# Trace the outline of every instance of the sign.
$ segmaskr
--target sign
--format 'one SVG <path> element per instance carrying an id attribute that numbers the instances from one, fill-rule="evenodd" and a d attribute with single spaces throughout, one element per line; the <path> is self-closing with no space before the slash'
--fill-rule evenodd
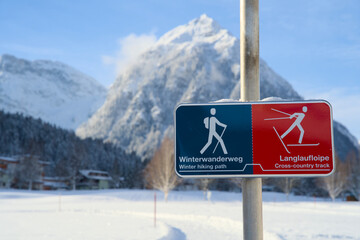
<path id="1" fill-rule="evenodd" d="M 301 101 L 297 102 L 266 102 L 244 103 L 240 102 L 207 104 L 180 104 L 175 111 L 175 171 L 181 177 L 235 177 L 324 176 L 331 174 L 334 168 L 334 154 L 332 124 L 332 114 L 331 105 L 325 101 Z"/>

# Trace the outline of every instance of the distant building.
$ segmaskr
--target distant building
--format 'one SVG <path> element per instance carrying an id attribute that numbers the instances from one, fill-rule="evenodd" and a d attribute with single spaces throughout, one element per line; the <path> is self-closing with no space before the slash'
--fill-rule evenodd
<path id="1" fill-rule="evenodd" d="M 43 188 L 44 168 L 50 164 L 50 162 L 40 160 L 39 156 L 29 155 L 19 155 L 10 157 L 0 156 L 0 188 L 8 188 L 12 187 L 23 188 L 24 181 L 27 181 L 27 176 L 29 172 L 34 171 L 37 175 L 32 177 L 31 182 L 31 189 L 42 190 Z M 36 162 L 36 166 L 30 165 L 29 164 L 25 165 L 23 161 L 25 161 L 28 159 L 32 159 Z M 19 177 L 24 177 L 23 179 L 19 179 Z"/>
<path id="2" fill-rule="evenodd" d="M 10 157 L 0 156 L 0 188 L 26 188 L 28 187 L 34 190 L 47 190 L 70 189 L 71 181 L 70 177 L 51 177 L 45 176 L 45 167 L 51 164 L 49 162 L 40 160 L 40 158 L 36 156 L 24 155 Z M 76 188 L 79 189 L 107 189 L 115 184 L 108 172 L 96 170 L 80 170 L 77 177 Z M 119 178 L 119 182 L 123 181 L 123 178 Z M 27 162 L 30 158 L 33 162 Z M 35 175 L 29 173 L 31 172 L 35 173 Z"/>
<path id="3" fill-rule="evenodd" d="M 58 189 L 66 190 L 70 188 L 70 178 L 68 177 L 43 177 L 42 181 L 43 185 L 42 189 L 45 190 L 60 190 Z"/>
<path id="4" fill-rule="evenodd" d="M 80 175 L 77 184 L 77 189 L 108 189 L 112 180 L 111 176 L 108 173 L 108 172 L 96 170 L 81 170 L 79 171 Z"/>
<path id="5" fill-rule="evenodd" d="M 15 173 L 17 165 L 19 164 L 19 160 L 16 158 L 12 157 L 8 157 L 0 156 L 0 188 L 10 188 L 12 183 L 13 183 L 15 177 Z"/>

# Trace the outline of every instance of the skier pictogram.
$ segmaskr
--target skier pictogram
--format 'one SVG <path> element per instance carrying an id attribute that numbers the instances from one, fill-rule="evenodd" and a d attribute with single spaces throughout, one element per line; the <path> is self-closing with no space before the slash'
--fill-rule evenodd
<path id="1" fill-rule="evenodd" d="M 226 129 L 227 125 L 223 123 L 220 122 L 214 115 L 216 114 L 216 110 L 215 108 L 211 108 L 210 112 L 212 116 L 210 118 L 208 117 L 204 118 L 204 124 L 206 129 L 209 129 L 208 141 L 202 149 L 201 149 L 200 153 L 203 154 L 208 148 L 212 143 L 213 138 L 215 137 L 218 142 L 217 143 L 213 151 L 213 153 L 214 153 L 219 143 L 220 143 L 221 146 L 224 153 L 224 155 L 228 153 L 223 140 L 222 137 Z M 218 134 L 216 130 L 216 125 L 217 125 L 223 128 L 221 135 Z"/>
<path id="2" fill-rule="evenodd" d="M 290 126 L 286 132 L 281 135 L 281 139 L 282 139 L 288 134 L 296 127 L 300 130 L 300 134 L 298 142 L 300 145 L 302 142 L 303 137 L 304 133 L 304 130 L 302 126 L 301 127 L 301 123 L 305 116 L 305 114 L 307 111 L 307 107 L 305 106 L 304 105 L 302 109 L 303 113 L 295 113 L 289 116 L 290 119 L 296 118 L 295 119 L 294 123 Z"/>
<path id="3" fill-rule="evenodd" d="M 291 119 L 295 118 L 295 120 L 289 128 L 281 135 L 279 133 L 276 129 L 274 125 L 273 128 L 276 134 L 287 152 L 290 153 L 290 152 L 287 147 L 292 146 L 290 147 L 307 146 L 318 146 L 319 144 L 320 143 L 316 143 L 306 144 L 302 143 L 305 131 L 302 126 L 301 124 L 306 115 L 308 108 L 305 106 L 302 107 L 302 112 L 296 112 L 292 114 L 287 113 L 273 108 L 270 109 L 284 115 L 287 115 L 287 117 L 271 118 L 263 119 L 266 120 L 276 120 Z M 300 133 L 298 141 L 298 143 L 292 144 L 287 144 L 282 140 L 292 131 L 297 127 L 299 129 Z"/>

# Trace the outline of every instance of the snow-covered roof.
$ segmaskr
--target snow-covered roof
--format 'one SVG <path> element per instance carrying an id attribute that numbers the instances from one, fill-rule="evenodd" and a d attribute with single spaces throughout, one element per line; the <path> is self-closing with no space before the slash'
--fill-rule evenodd
<path id="1" fill-rule="evenodd" d="M 18 160 L 17 159 L 12 157 L 8 157 L 0 156 L 0 161 L 4 161 L 14 163 L 18 163 Z"/>
<path id="2" fill-rule="evenodd" d="M 43 181 L 43 186 L 57 188 L 66 188 L 69 186 L 64 182 L 49 182 Z"/>
<path id="3" fill-rule="evenodd" d="M 70 178 L 68 177 L 43 177 L 43 181 L 42 182 L 44 186 L 49 187 L 60 189 L 62 188 L 64 189 L 68 187 L 67 183 L 65 182 Z"/>
<path id="4" fill-rule="evenodd" d="M 38 163 L 44 166 L 46 165 L 50 165 L 52 163 L 48 161 L 38 160 Z"/>
<path id="5" fill-rule="evenodd" d="M 49 182 L 62 182 L 66 181 L 70 179 L 70 177 L 52 177 L 46 176 L 48 177 L 43 177 L 43 181 L 46 182 L 44 181 Z"/>
<path id="6" fill-rule="evenodd" d="M 80 170 L 79 172 L 84 176 L 90 179 L 101 180 L 111 180 L 113 179 L 109 176 L 108 172 L 96 170 Z"/>

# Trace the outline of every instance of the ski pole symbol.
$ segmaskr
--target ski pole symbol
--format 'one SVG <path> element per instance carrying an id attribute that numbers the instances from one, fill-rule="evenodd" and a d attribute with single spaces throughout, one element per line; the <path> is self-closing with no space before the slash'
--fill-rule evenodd
<path id="1" fill-rule="evenodd" d="M 290 152 L 283 141 L 276 129 L 274 126 L 273 128 L 280 140 L 285 149 L 289 154 Z"/>
<path id="2" fill-rule="evenodd" d="M 222 132 L 220 136 L 221 139 L 227 127 L 225 124 L 225 127 L 224 127 Z M 220 141 L 218 141 L 212 153 L 214 153 L 215 152 L 218 145 L 219 145 Z M 228 153 L 225 153 L 225 150 L 224 153 L 226 154 Z"/>

